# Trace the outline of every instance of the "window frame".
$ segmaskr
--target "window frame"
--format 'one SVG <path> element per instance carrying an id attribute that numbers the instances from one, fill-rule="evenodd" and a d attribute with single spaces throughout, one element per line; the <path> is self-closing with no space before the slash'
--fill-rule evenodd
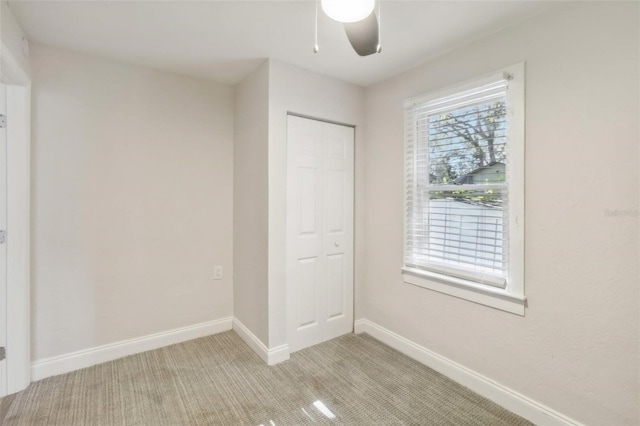
<path id="1" fill-rule="evenodd" d="M 507 98 L 507 146 L 508 152 L 506 173 L 509 198 L 508 211 L 508 256 L 509 262 L 506 287 L 502 288 L 480 283 L 481 276 L 476 280 L 466 278 L 458 274 L 446 274 L 446 268 L 419 269 L 405 265 L 408 227 L 407 219 L 408 189 L 407 184 L 410 171 L 404 166 L 403 266 L 401 270 L 404 282 L 512 313 L 524 316 L 526 301 L 524 290 L 524 257 L 525 149 L 525 64 L 523 62 L 503 68 L 497 72 L 423 95 L 408 99 L 405 103 L 405 130 L 410 123 L 408 111 L 415 106 L 437 99 L 453 95 L 504 79 L 508 79 Z M 405 132 L 403 163 L 406 159 L 408 136 Z"/>

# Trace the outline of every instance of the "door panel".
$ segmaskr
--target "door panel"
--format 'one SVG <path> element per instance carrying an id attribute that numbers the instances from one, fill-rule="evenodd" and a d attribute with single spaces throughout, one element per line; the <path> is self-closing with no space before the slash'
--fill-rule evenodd
<path id="1" fill-rule="evenodd" d="M 298 170 L 298 184 L 299 212 L 298 220 L 299 226 L 299 236 L 308 235 L 317 236 L 318 231 L 317 226 L 317 199 L 316 195 L 319 184 L 319 170 L 316 168 L 308 168 L 300 167 Z"/>
<path id="2" fill-rule="evenodd" d="M 322 338 L 321 309 L 317 304 L 318 297 L 323 297 L 318 292 L 322 270 L 322 220 L 321 201 L 323 192 L 321 128 L 320 123 L 312 122 L 305 126 L 294 126 L 288 129 L 288 138 L 292 138 L 297 144 L 288 147 L 288 167 L 287 198 L 288 202 L 287 211 L 287 249 L 293 255 L 287 258 L 287 275 L 295 278 L 297 285 L 287 291 L 288 321 L 288 333 L 295 333 L 302 345 L 308 346 Z"/>
<path id="3" fill-rule="evenodd" d="M 329 124 L 324 128 L 325 154 L 324 166 L 327 191 L 325 197 L 324 252 L 327 271 L 327 316 L 324 331 L 324 339 L 328 340 L 353 331 L 353 250 L 354 180 L 354 128 Z"/>
<path id="4" fill-rule="evenodd" d="M 333 319 L 344 314 L 344 297 L 343 290 L 345 285 L 344 278 L 344 255 L 342 254 L 327 255 L 327 309 L 328 319 Z"/>
<path id="5" fill-rule="evenodd" d="M 291 352 L 353 331 L 353 199 L 354 131 L 352 127 L 337 125 L 293 116 L 289 116 L 287 142 L 287 283 L 288 335 Z"/>
<path id="6" fill-rule="evenodd" d="M 299 279 L 300 287 L 298 294 L 298 309 L 297 328 L 317 325 L 318 321 L 316 305 L 316 293 L 318 272 L 318 257 L 312 258 L 300 259 L 298 263 L 297 275 Z"/>
<path id="7" fill-rule="evenodd" d="M 345 178 L 343 170 L 327 170 L 327 192 L 332 195 L 327 197 L 327 231 L 330 233 L 340 233 L 344 232 L 344 212 L 344 192 Z"/>

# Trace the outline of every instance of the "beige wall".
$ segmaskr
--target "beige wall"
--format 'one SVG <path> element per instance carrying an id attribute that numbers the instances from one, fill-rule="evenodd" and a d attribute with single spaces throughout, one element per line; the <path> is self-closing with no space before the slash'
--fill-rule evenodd
<path id="1" fill-rule="evenodd" d="M 264 344 L 268 345 L 268 212 L 268 138 L 269 66 L 266 62 L 235 87 L 235 130 L 234 153 L 234 236 L 234 316 L 239 320 Z"/>
<path id="2" fill-rule="evenodd" d="M 232 315 L 232 233 L 233 93 L 230 87 L 135 66 L 126 65 L 41 45 L 31 46 L 33 88 L 32 165 L 32 316 L 32 356 L 35 360 Z M 225 279 L 213 281 L 214 264 L 225 266 Z"/>
<path id="3" fill-rule="evenodd" d="M 577 3 L 552 11 L 367 89 L 366 94 L 367 119 L 366 180 L 365 184 L 366 274 L 360 294 L 362 316 L 579 421 L 595 425 L 639 424 L 639 364 L 638 217 L 606 217 L 605 210 L 638 209 L 639 83 L 639 16 L 638 3 L 601 3 Z M 403 283 L 400 273 L 403 249 L 403 100 L 522 61 L 527 62 L 526 103 L 526 288 L 528 303 L 525 318 Z"/>
<path id="4" fill-rule="evenodd" d="M 364 90 L 360 87 L 277 61 L 269 60 L 269 67 L 269 321 L 269 347 L 273 348 L 287 343 L 286 324 L 287 319 L 286 312 L 286 170 L 287 149 L 286 138 L 287 112 L 291 112 L 344 123 L 356 125 L 355 158 L 355 213 L 356 217 L 355 238 L 355 274 L 356 300 L 360 299 L 358 292 L 363 275 L 364 232 L 356 225 L 363 222 L 365 212 L 363 208 L 364 196 Z M 358 315 L 358 305 L 354 315 Z"/>

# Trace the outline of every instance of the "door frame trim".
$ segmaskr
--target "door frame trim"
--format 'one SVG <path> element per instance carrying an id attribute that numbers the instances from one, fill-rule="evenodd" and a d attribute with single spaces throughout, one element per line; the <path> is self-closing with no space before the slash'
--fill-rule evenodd
<path id="1" fill-rule="evenodd" d="M 313 116 L 287 111 L 287 116 L 292 116 L 307 119 L 326 123 L 338 125 L 351 128 L 356 129 L 355 125 L 342 122 L 335 121 L 333 120 L 325 119 Z M 354 144 L 355 142 L 355 133 L 354 135 Z"/>
<path id="2" fill-rule="evenodd" d="M 0 82 L 6 85 L 7 91 L 7 220 L 7 296 L 3 307 L 6 313 L 7 381 L 7 394 L 15 393 L 26 388 L 31 383 L 30 359 L 31 361 L 30 298 L 30 150 L 31 82 L 29 75 L 21 66 L 4 42 L 0 46 L 0 61 L 1 65 Z"/>

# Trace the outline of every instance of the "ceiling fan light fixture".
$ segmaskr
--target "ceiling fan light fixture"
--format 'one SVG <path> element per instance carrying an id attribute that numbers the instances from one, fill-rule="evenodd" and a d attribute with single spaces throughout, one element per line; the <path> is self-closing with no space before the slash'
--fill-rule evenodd
<path id="1" fill-rule="evenodd" d="M 324 13 L 332 19 L 344 23 L 351 23 L 360 21 L 368 17 L 373 12 L 375 5 L 375 0 L 321 0 L 321 5 Z"/>

